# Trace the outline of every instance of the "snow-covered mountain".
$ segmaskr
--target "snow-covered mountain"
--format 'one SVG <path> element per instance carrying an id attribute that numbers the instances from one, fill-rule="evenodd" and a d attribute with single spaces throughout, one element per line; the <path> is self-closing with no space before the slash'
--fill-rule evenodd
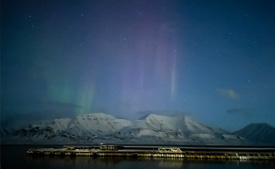
<path id="1" fill-rule="evenodd" d="M 252 123 L 254 124 L 250 124 L 243 128 L 235 132 L 234 134 L 239 135 L 252 142 L 255 144 L 261 145 L 266 144 L 275 145 L 275 128 L 265 123 Z"/>
<path id="2" fill-rule="evenodd" d="M 180 117 L 171 117 L 153 114 L 151 114 L 146 117 L 142 119 L 136 121 L 133 125 L 126 128 L 121 131 L 122 135 L 128 140 L 131 140 L 131 142 L 138 142 L 143 139 L 145 143 L 155 142 L 160 143 L 197 144 L 237 144 L 245 140 L 243 140 L 235 135 L 231 135 L 227 132 L 223 130 L 209 127 L 200 123 L 188 116 Z"/>
<path id="3" fill-rule="evenodd" d="M 78 116 L 75 118 L 67 118 L 55 119 L 52 121 L 41 122 L 37 124 L 31 124 L 24 128 L 17 130 L 13 132 L 11 137 L 6 138 L 7 134 L 4 136 L 3 142 L 28 143 L 90 143 L 99 138 L 102 139 L 108 139 L 108 135 L 109 136 L 125 127 L 132 125 L 131 121 L 123 119 L 117 119 L 112 116 L 106 114 L 100 113 L 93 113 L 91 114 L 85 114 Z"/>
<path id="4" fill-rule="evenodd" d="M 178 117 L 170 117 L 161 115 L 151 114 L 134 122 L 123 119 L 118 119 L 109 115 L 101 113 L 94 113 L 90 114 L 85 114 L 78 116 L 75 118 L 69 118 L 53 119 L 55 120 L 30 124 L 29 126 L 14 131 L 12 130 L 1 129 L 2 143 L 18 143 L 63 144 L 78 143 L 82 144 L 85 143 L 89 144 L 98 143 L 118 143 L 131 144 L 136 143 L 140 144 L 144 143 L 151 144 L 230 144 L 228 145 L 237 144 L 242 144 L 246 142 L 246 140 L 236 134 L 238 133 L 233 134 L 221 129 L 212 128 L 201 123 L 188 116 Z"/>

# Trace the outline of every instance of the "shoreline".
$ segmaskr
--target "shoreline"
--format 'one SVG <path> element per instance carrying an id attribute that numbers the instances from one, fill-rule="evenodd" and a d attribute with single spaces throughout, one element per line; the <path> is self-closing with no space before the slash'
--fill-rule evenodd
<path id="1" fill-rule="evenodd" d="M 152 145 L 154 146 L 144 145 L 98 145 L 96 146 L 63 146 L 63 148 L 44 148 L 28 149 L 25 153 L 29 155 L 40 156 L 91 156 L 96 157 L 100 156 L 117 157 L 137 157 L 160 158 L 166 158 L 199 159 L 208 159 L 241 160 L 275 160 L 275 147 L 249 147 L 215 146 L 202 146 L 196 147 L 192 146 L 172 146 Z"/>

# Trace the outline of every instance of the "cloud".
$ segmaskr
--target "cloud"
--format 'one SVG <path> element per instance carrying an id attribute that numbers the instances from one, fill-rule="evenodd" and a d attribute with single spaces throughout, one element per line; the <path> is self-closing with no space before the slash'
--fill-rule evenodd
<path id="1" fill-rule="evenodd" d="M 218 89 L 217 92 L 221 95 L 229 99 L 230 99 L 234 100 L 239 98 L 241 96 L 239 94 L 232 89 Z"/>
<path id="2" fill-rule="evenodd" d="M 235 108 L 233 109 L 228 109 L 226 112 L 227 114 L 232 115 L 242 116 L 246 118 L 253 116 L 255 114 L 254 110 L 247 108 Z"/>

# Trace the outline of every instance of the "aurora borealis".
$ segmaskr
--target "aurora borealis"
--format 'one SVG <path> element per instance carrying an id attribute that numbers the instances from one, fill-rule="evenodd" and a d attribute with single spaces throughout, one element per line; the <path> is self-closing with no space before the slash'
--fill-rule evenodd
<path id="1" fill-rule="evenodd" d="M 2 0 L 1 5 L 1 118 L 5 120 L 12 118 L 19 121 L 24 115 L 28 118 L 63 117 L 86 113 L 101 112 L 131 119 L 136 119 L 148 111 L 170 114 L 185 112 L 208 124 L 229 129 L 236 129 L 252 122 L 267 122 L 274 125 L 275 113 L 275 2 L 271 0 L 255 1 L 181 0 L 147 0 L 131 1 L 123 0 L 113 1 L 103 0 L 81 1 L 71 0 L 49 1 L 35 0 Z"/>

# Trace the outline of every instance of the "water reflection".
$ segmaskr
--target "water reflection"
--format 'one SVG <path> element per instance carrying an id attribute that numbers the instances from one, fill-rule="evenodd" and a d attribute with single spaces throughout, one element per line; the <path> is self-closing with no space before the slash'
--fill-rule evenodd
<path id="1" fill-rule="evenodd" d="M 172 168 L 177 169 L 182 168 L 186 169 L 190 168 L 194 169 L 195 168 L 205 168 L 208 166 L 211 168 L 217 168 L 221 167 L 230 168 L 253 168 L 257 167 L 262 168 L 271 167 L 272 169 L 275 165 L 275 161 L 271 161 L 257 160 L 253 161 L 225 160 L 197 160 L 199 159 L 194 160 L 170 158 L 143 158 L 121 157 L 100 157 L 78 156 L 74 157 L 66 156 L 61 157 L 59 156 L 25 156 L 27 166 L 28 165 L 35 166 L 44 165 L 42 166 L 46 168 L 56 167 L 58 166 L 64 168 L 83 168 L 83 169 L 92 167 L 95 168 L 105 168 L 109 169 L 118 168 L 148 168 L 150 165 L 150 168 Z"/>
<path id="2" fill-rule="evenodd" d="M 158 167 L 159 166 L 161 168 L 182 168 L 183 164 L 183 160 L 160 160 L 159 163 Z"/>

